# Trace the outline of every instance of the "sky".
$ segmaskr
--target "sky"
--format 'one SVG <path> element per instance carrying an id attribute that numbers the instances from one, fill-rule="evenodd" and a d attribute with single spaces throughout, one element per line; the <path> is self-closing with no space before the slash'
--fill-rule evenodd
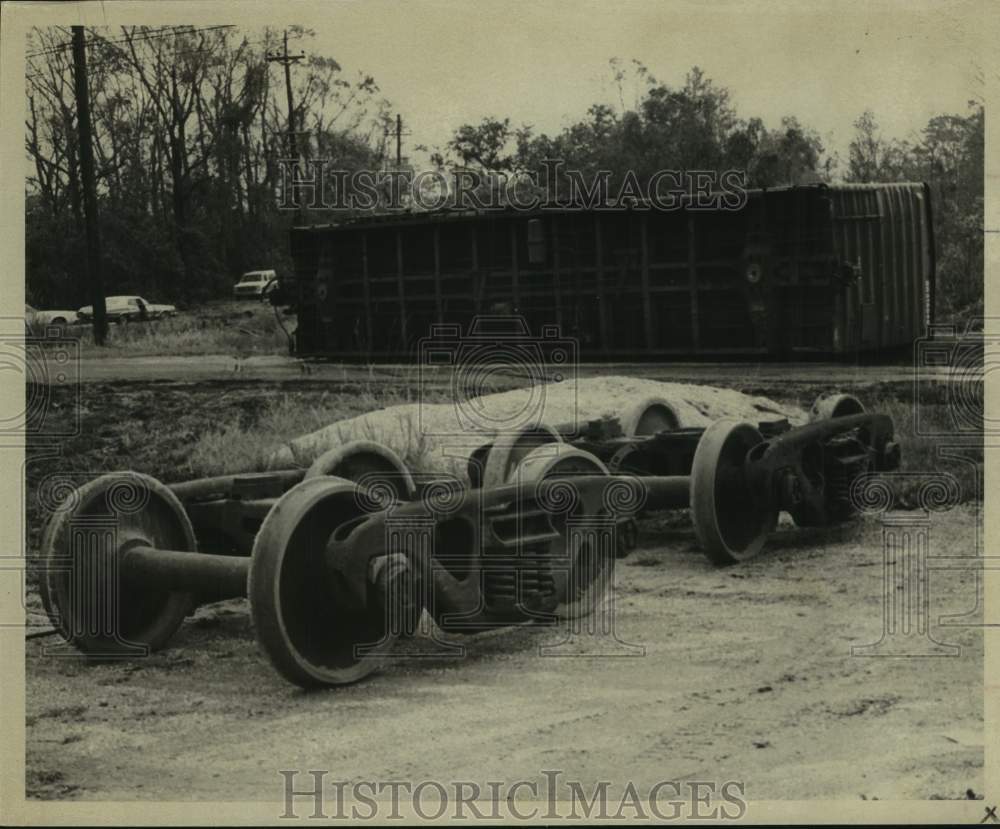
<path id="1" fill-rule="evenodd" d="M 983 94 L 983 2 L 826 2 L 641 0 L 604 2 L 409 0 L 337 0 L 296 16 L 317 33 L 305 48 L 336 58 L 346 71 L 372 74 L 411 132 L 405 139 L 404 154 L 417 143 L 442 146 L 456 126 L 491 115 L 533 125 L 538 132 L 552 133 L 582 117 L 593 102 L 620 104 L 608 62 L 611 57 L 640 60 L 660 82 L 680 86 L 688 69 L 697 64 L 718 84 L 728 88 L 740 117 L 760 116 L 771 129 L 787 114 L 818 131 L 827 147 L 845 159 L 854 119 L 870 107 L 888 137 L 913 138 L 933 114 L 967 112 L 967 101 Z M 635 105 L 635 87 L 625 89 L 625 105 Z"/>

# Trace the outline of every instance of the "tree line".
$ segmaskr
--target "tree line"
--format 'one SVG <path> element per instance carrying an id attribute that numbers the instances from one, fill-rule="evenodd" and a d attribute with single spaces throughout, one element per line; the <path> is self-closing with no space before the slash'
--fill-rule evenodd
<path id="1" fill-rule="evenodd" d="M 278 160 L 289 155 L 289 133 L 296 132 L 300 151 L 332 158 L 351 169 L 379 164 L 385 148 L 385 128 L 390 120 L 388 105 L 371 75 L 348 73 L 331 57 L 313 53 L 291 72 L 293 112 L 287 110 L 284 76 L 266 58 L 280 50 L 283 34 L 266 28 L 254 40 L 232 27 L 124 27 L 118 32 L 87 29 L 88 75 L 105 284 L 108 293 L 144 292 L 157 299 L 191 303 L 228 292 L 237 274 L 258 267 L 290 272 L 287 232 L 294 215 L 275 207 L 280 176 Z M 26 182 L 27 301 L 43 306 L 75 307 L 88 301 L 82 268 L 85 257 L 77 124 L 68 30 L 59 27 L 33 30 L 28 41 L 26 147 L 32 170 Z M 288 30 L 294 44 L 308 41 L 314 33 L 300 26 Z"/>
<path id="2" fill-rule="evenodd" d="M 293 110 L 289 118 L 284 73 L 267 58 L 279 50 L 283 34 L 267 28 L 250 38 L 234 27 L 123 27 L 119 32 L 88 30 L 88 51 L 105 279 L 108 293 L 134 291 L 185 304 L 227 294 L 234 276 L 250 268 L 271 267 L 290 274 L 287 230 L 293 221 L 330 221 L 330 215 L 278 210 L 279 159 L 288 156 L 290 131 L 302 156 L 329 159 L 337 169 L 353 171 L 391 166 L 392 111 L 372 76 L 343 69 L 333 57 L 311 52 L 291 73 Z M 846 161 L 827 151 L 819 134 L 791 114 L 770 127 L 760 117 L 741 117 L 728 92 L 695 66 L 678 86 L 658 81 L 641 62 L 611 59 L 609 68 L 614 100 L 596 103 L 580 118 L 552 136 L 503 116 L 456 126 L 444 147 L 416 146 L 440 169 L 469 168 L 491 174 L 541 170 L 545 159 L 562 159 L 566 169 L 589 175 L 610 169 L 614 188 L 628 172 L 644 181 L 658 170 L 743 170 L 751 188 L 811 182 L 928 181 L 932 189 L 938 257 L 940 311 L 947 315 L 982 307 L 984 114 L 982 104 L 973 100 L 965 113 L 936 115 L 917 135 L 904 139 L 884 135 L 871 111 L 857 117 Z M 68 32 L 55 28 L 33 31 L 28 43 L 26 147 L 33 171 L 27 180 L 27 288 L 29 303 L 75 307 L 86 299 L 82 215 Z M 313 32 L 298 26 L 288 31 L 297 48 L 310 44 Z"/>
<path id="3" fill-rule="evenodd" d="M 599 170 L 610 170 L 612 193 L 631 170 L 642 182 L 659 170 L 743 170 L 749 187 L 842 181 L 855 183 L 921 181 L 930 184 L 937 258 L 939 318 L 982 314 L 983 280 L 983 215 L 984 111 L 981 101 L 969 101 L 965 114 L 944 114 L 932 117 L 916 136 L 905 140 L 884 135 L 873 112 L 865 111 L 855 121 L 846 161 L 827 151 L 819 134 L 791 114 L 770 129 L 759 117 L 741 118 L 733 107 L 729 90 L 714 83 L 699 67 L 693 68 L 678 88 L 658 82 L 638 60 L 627 65 L 613 58 L 610 69 L 619 101 L 592 105 L 585 116 L 554 135 L 536 134 L 530 125 L 515 126 L 510 118 L 492 117 L 459 127 L 445 146 L 431 149 L 432 159 L 441 169 L 458 165 L 502 173 L 541 170 L 545 158 L 565 159 L 566 167 L 593 177 Z"/>

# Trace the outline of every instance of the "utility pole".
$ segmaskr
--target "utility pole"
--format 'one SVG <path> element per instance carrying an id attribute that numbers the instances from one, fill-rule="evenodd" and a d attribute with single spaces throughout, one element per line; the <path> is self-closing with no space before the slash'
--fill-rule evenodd
<path id="1" fill-rule="evenodd" d="M 400 169 L 401 165 L 401 148 L 402 126 L 401 115 L 397 114 L 396 119 L 396 161 L 397 169 Z"/>
<path id="2" fill-rule="evenodd" d="M 410 132 L 403 130 L 401 115 L 397 114 L 395 121 L 395 130 L 385 129 L 383 138 L 387 138 L 391 135 L 395 134 L 396 156 L 396 169 L 399 170 L 402 165 L 402 137 Z"/>
<path id="3" fill-rule="evenodd" d="M 84 33 L 83 26 L 72 26 L 72 48 L 74 63 L 74 81 L 78 120 L 80 162 L 84 195 L 88 279 L 93 311 L 93 332 L 95 345 L 102 346 L 106 343 L 107 326 L 106 310 L 101 267 L 101 252 L 97 208 L 96 185 L 91 137 L 91 128 Z"/>
<path id="4" fill-rule="evenodd" d="M 298 155 L 294 115 L 294 111 L 290 67 L 293 63 L 297 63 L 305 58 L 305 53 L 301 52 L 296 55 L 288 55 L 288 34 L 286 29 L 283 39 L 283 52 L 279 54 L 269 54 L 265 57 L 267 62 L 276 62 L 282 65 L 284 69 L 288 112 L 288 138 L 290 155 L 293 161 L 293 203 L 297 195 L 295 185 L 297 178 Z"/>

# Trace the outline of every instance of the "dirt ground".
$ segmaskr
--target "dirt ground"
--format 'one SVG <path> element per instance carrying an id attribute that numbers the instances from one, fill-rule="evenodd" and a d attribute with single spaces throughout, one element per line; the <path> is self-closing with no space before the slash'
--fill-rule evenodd
<path id="1" fill-rule="evenodd" d="M 27 794 L 39 798 L 186 800 L 280 800 L 283 790 L 279 769 L 325 769 L 340 780 L 539 780 L 551 768 L 591 786 L 597 780 L 632 781 L 640 792 L 661 780 L 744 780 L 748 799 L 978 797 L 983 791 L 983 652 L 981 628 L 939 625 L 940 615 L 965 613 L 976 606 L 974 574 L 934 570 L 930 582 L 931 635 L 960 649 L 953 657 L 852 657 L 851 647 L 879 640 L 883 616 L 882 525 L 872 518 L 829 532 L 781 527 L 760 559 L 718 570 L 696 549 L 693 533 L 684 521 L 643 523 L 638 548 L 618 563 L 613 594 L 616 641 L 580 633 L 559 649 L 562 657 L 541 654 L 541 647 L 561 642 L 565 628 L 513 627 L 462 639 L 465 656 L 406 658 L 430 643 L 419 638 L 403 644 L 399 661 L 356 686 L 307 694 L 282 681 L 258 650 L 244 601 L 205 606 L 186 622 L 167 649 L 143 660 L 101 665 L 47 655 L 53 637 L 27 642 Z M 115 388 L 94 384 L 81 400 L 84 433 L 64 446 L 61 461 L 29 451 L 29 488 L 51 467 L 69 465 L 84 475 L 117 468 L 133 467 L 170 481 L 184 479 L 184 446 L 216 416 L 235 407 L 249 419 L 275 388 L 138 386 Z M 930 553 L 973 554 L 976 504 L 967 504 L 931 518 Z M 29 497 L 27 524 L 30 551 L 37 542 L 38 513 Z M 29 619 L 41 624 L 39 597 L 28 595 Z M 121 424 L 139 422 L 148 438 L 143 441 Z"/>

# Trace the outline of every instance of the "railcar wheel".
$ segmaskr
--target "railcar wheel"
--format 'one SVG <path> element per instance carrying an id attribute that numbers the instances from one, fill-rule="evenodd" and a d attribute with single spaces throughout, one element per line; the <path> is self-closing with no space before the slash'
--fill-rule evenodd
<path id="1" fill-rule="evenodd" d="M 569 563 L 556 568 L 553 573 L 556 591 L 565 597 L 552 612 L 560 619 L 574 619 L 590 615 L 599 604 L 610 586 L 617 550 L 599 549 L 602 534 L 570 533 L 567 524 L 565 511 L 552 516 L 553 524 L 560 535 L 547 554 Z M 547 478 L 578 475 L 608 475 L 606 465 L 592 454 L 564 443 L 538 446 L 522 460 L 512 478 L 522 484 L 535 484 Z"/>
<path id="2" fill-rule="evenodd" d="M 644 400 L 632 407 L 623 418 L 621 424 L 624 435 L 628 437 L 640 437 L 652 435 L 662 431 L 671 431 L 680 428 L 680 420 L 673 406 L 665 399 L 661 397 L 652 397 Z"/>
<path id="3" fill-rule="evenodd" d="M 65 639 L 87 655 L 108 658 L 135 655 L 162 648 L 194 607 L 195 598 L 191 593 L 159 589 L 154 585 L 123 579 L 118 571 L 119 556 L 133 545 L 180 551 L 197 550 L 194 530 L 179 500 L 168 488 L 150 476 L 130 472 L 106 474 L 70 492 L 53 513 L 44 530 L 41 543 L 42 571 L 40 594 L 49 618 Z"/>
<path id="4" fill-rule="evenodd" d="M 401 501 L 411 500 L 415 496 L 416 488 L 412 475 L 397 454 L 387 447 L 373 441 L 355 440 L 327 451 L 318 457 L 306 472 L 305 479 L 333 476 L 369 486 L 387 484 Z"/>
<path id="5" fill-rule="evenodd" d="M 691 471 L 691 508 L 695 532 L 702 549 L 713 563 L 721 566 L 748 560 L 759 553 L 768 535 L 776 525 L 778 509 L 769 509 L 761 514 L 745 479 L 744 462 L 748 452 L 764 440 L 759 432 L 749 424 L 726 420 L 714 422 L 705 432 L 696 448 Z"/>
<path id="6" fill-rule="evenodd" d="M 812 422 L 864 413 L 866 409 L 859 400 L 852 395 L 844 393 L 833 393 L 819 396 L 814 402 L 809 413 L 809 421 Z"/>
<path id="7" fill-rule="evenodd" d="M 331 596 L 330 580 L 326 576 L 325 549 L 333 534 L 349 535 L 352 526 L 366 515 L 365 499 L 356 483 L 332 477 L 319 477 L 306 480 L 287 491 L 267 515 L 254 542 L 248 586 L 252 617 L 259 644 L 278 673 L 303 688 L 350 684 L 363 678 L 383 665 L 397 637 L 390 629 L 382 610 L 355 610 L 338 606 Z"/>
<path id="8" fill-rule="evenodd" d="M 562 437 L 555 429 L 545 424 L 540 424 L 533 426 L 527 426 L 515 432 L 498 435 L 487 453 L 482 478 L 482 488 L 494 488 L 509 482 L 512 474 L 532 451 L 539 446 L 562 443 Z"/>

